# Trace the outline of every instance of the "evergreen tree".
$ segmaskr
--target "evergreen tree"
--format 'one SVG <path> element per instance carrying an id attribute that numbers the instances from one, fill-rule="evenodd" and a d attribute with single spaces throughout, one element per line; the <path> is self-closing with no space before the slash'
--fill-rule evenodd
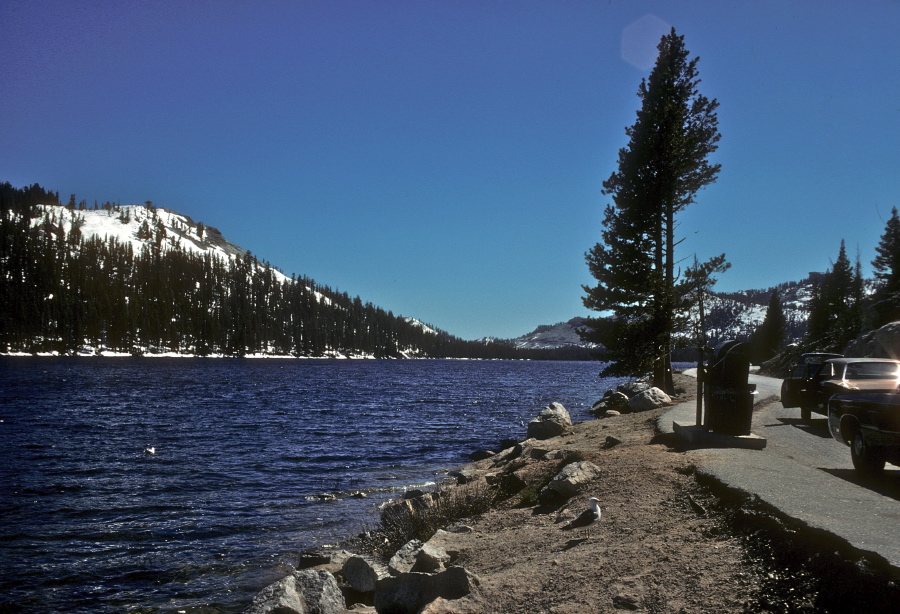
<path id="1" fill-rule="evenodd" d="M 721 166 L 707 163 L 707 157 L 716 150 L 719 137 L 715 110 L 719 103 L 698 93 L 697 58 L 689 59 L 682 36 L 677 36 L 674 29 L 660 41 L 658 59 L 648 79 L 641 82 L 638 93 L 641 103 L 635 124 L 625 129 L 629 144 L 618 152 L 618 168 L 603 184 L 603 193 L 612 197 L 612 204 L 605 209 L 603 239 L 586 254 L 587 265 L 599 285 L 585 288 L 584 306 L 597 311 L 613 311 L 613 319 L 591 319 L 586 323 L 592 330 L 585 338 L 602 344 L 613 363 L 606 371 L 610 374 L 634 374 L 652 371 L 654 385 L 672 392 L 670 356 L 678 300 L 674 265 L 676 215 L 692 203 L 698 190 L 714 182 Z"/>
<path id="2" fill-rule="evenodd" d="M 844 242 L 842 239 L 838 257 L 819 283 L 815 285 L 812 299 L 810 303 L 810 313 L 808 322 L 807 341 L 811 347 L 820 351 L 842 352 L 845 346 L 860 332 L 861 324 L 862 282 L 859 263 L 854 267 L 847 256 Z"/>
<path id="3" fill-rule="evenodd" d="M 900 319 L 900 219 L 897 208 L 893 207 L 891 217 L 886 224 L 885 230 L 876 249 L 877 254 L 872 263 L 876 285 L 875 291 L 872 297 L 872 325 L 877 328 L 889 322 Z"/>
<path id="4" fill-rule="evenodd" d="M 776 355 L 783 347 L 786 339 L 787 323 L 778 291 L 774 290 L 770 299 L 764 320 L 752 335 L 750 340 L 754 359 L 760 362 L 766 361 Z"/>
<path id="5" fill-rule="evenodd" d="M 707 347 L 708 341 L 707 326 L 705 312 L 705 298 L 717 281 L 713 274 L 725 272 L 731 265 L 725 261 L 725 255 L 721 254 L 704 263 L 699 263 L 695 255 L 693 264 L 685 270 L 684 276 L 678 287 L 678 295 L 682 297 L 681 308 L 687 314 L 679 322 L 679 330 L 693 333 L 694 341 L 697 347 Z M 697 319 L 691 323 L 690 315 L 696 307 Z"/>

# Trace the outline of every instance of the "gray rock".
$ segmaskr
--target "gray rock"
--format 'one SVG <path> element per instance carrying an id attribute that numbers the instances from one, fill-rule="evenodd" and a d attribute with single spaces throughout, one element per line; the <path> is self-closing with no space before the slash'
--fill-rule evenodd
<path id="1" fill-rule="evenodd" d="M 431 597 L 431 574 L 407 572 L 394 577 L 383 579 L 377 583 L 374 598 L 374 606 L 378 614 L 416 614 L 420 608 L 438 596 Z"/>
<path id="2" fill-rule="evenodd" d="M 448 599 L 458 599 L 471 593 L 479 583 L 477 577 L 461 567 L 452 567 L 437 574 L 430 574 L 414 572 L 402 574 L 379 581 L 376 587 L 374 602 L 375 609 L 380 614 L 416 614 L 426 605 L 439 598 Z"/>
<path id="3" fill-rule="evenodd" d="M 601 476 L 601 469 L 589 461 L 579 461 L 566 465 L 540 493 L 540 498 L 546 501 L 560 498 L 567 499 L 577 494 L 582 486 Z"/>
<path id="4" fill-rule="evenodd" d="M 445 563 L 449 561 L 450 557 L 444 549 L 429 539 L 419 550 L 416 554 L 416 561 L 411 570 L 413 572 L 420 572 L 431 573 L 439 571 L 443 569 Z"/>
<path id="5" fill-rule="evenodd" d="M 500 489 L 506 494 L 509 495 L 515 494 L 520 492 L 528 486 L 528 483 L 523 476 L 522 472 L 521 471 L 504 474 L 499 484 Z"/>
<path id="6" fill-rule="evenodd" d="M 301 595 L 306 607 L 305 614 L 341 614 L 346 608 L 344 597 L 335 578 L 330 572 L 322 570 L 303 570 L 293 572 L 297 591 Z M 277 610 L 277 614 L 283 613 Z"/>
<path id="7" fill-rule="evenodd" d="M 554 402 L 543 409 L 537 417 L 528 424 L 528 437 L 542 440 L 547 439 L 561 435 L 568 427 L 572 425 L 571 418 L 564 406 L 559 403 Z"/>
<path id="8" fill-rule="evenodd" d="M 629 400 L 629 396 L 619 390 L 609 391 L 609 395 L 604 397 L 607 409 L 615 409 L 620 410 L 627 407 Z"/>
<path id="9" fill-rule="evenodd" d="M 671 404 L 672 400 L 667 394 L 658 388 L 653 387 L 643 391 L 634 396 L 629 400 L 628 405 L 629 409 L 633 412 L 638 412 L 651 410 Z"/>
<path id="10" fill-rule="evenodd" d="M 242 614 L 307 614 L 305 602 L 297 590 L 296 579 L 292 576 L 288 576 L 269 585 L 263 589 L 255 596 L 248 607 L 244 610 Z"/>
<path id="11" fill-rule="evenodd" d="M 416 563 L 416 555 L 423 545 L 423 542 L 417 539 L 413 539 L 405 544 L 402 548 L 395 553 L 388 563 L 388 569 L 391 574 L 396 575 L 409 572 Z"/>
<path id="12" fill-rule="evenodd" d="M 492 450 L 478 450 L 469 454 L 470 460 L 475 461 L 484 460 L 495 456 L 497 452 Z"/>
<path id="13" fill-rule="evenodd" d="M 340 570 L 345 562 L 354 554 L 344 549 L 342 549 L 324 547 L 301 553 L 296 569 L 306 569 L 314 567 L 321 567 L 334 573 Z"/>
<path id="14" fill-rule="evenodd" d="M 634 381 L 621 384 L 616 387 L 617 391 L 621 392 L 630 398 L 651 387 L 649 383 L 642 381 Z"/>
<path id="15" fill-rule="evenodd" d="M 342 572 L 343 577 L 353 589 L 364 593 L 374 591 L 376 583 L 379 580 L 390 575 L 388 568 L 380 562 L 369 557 L 359 556 L 354 556 L 347 560 L 343 567 Z"/>
<path id="16" fill-rule="evenodd" d="M 462 485 L 470 482 L 477 478 L 478 472 L 472 469 L 460 469 L 456 470 L 450 471 L 448 475 L 456 479 L 457 484 Z"/>
<path id="17" fill-rule="evenodd" d="M 874 356 L 878 357 L 893 358 L 900 354 L 900 321 L 896 321 L 887 324 L 875 331 L 874 340 L 875 351 Z"/>

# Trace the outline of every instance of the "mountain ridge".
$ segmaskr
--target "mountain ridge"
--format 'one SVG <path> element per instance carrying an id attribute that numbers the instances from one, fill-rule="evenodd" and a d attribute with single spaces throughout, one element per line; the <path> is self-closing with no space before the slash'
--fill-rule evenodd
<path id="1" fill-rule="evenodd" d="M 799 341 L 805 334 L 814 284 L 821 279 L 821 273 L 810 273 L 807 278 L 798 282 L 784 282 L 766 289 L 754 289 L 735 292 L 710 292 L 705 301 L 705 319 L 709 344 L 714 346 L 722 341 L 732 339 L 747 341 L 750 336 L 763 321 L 773 292 L 778 290 L 787 324 L 787 343 Z M 586 327 L 586 317 L 577 316 L 569 320 L 550 325 L 540 325 L 529 333 L 504 341 L 516 347 L 546 349 L 576 346 L 591 350 L 599 350 L 600 346 L 594 343 L 583 341 L 576 331 Z M 686 341 L 687 335 L 677 335 L 675 340 Z"/>
<path id="2" fill-rule="evenodd" d="M 30 214 L 29 225 L 33 231 L 71 242 L 94 237 L 105 242 L 123 246 L 135 254 L 149 252 L 161 254 L 182 252 L 199 256 L 212 256 L 233 264 L 251 260 L 256 271 L 267 271 L 282 284 L 309 284 L 304 288 L 321 304 L 332 307 L 334 298 L 307 278 L 286 275 L 275 266 L 254 259 L 251 252 L 227 240 L 217 228 L 195 221 L 189 216 L 147 203 L 143 205 L 113 205 L 109 203 L 91 209 L 71 203 L 67 206 L 51 203 L 34 204 Z M 778 290 L 787 322 L 789 341 L 799 340 L 805 332 L 813 286 L 823 274 L 811 273 L 807 279 L 796 282 L 785 282 L 769 288 L 734 292 L 710 292 L 706 302 L 706 322 L 710 345 L 726 339 L 746 340 L 764 319 L 771 293 Z M 579 350 L 594 352 L 602 348 L 596 344 L 583 341 L 577 331 L 585 327 L 586 317 L 576 316 L 567 321 L 538 326 L 533 331 L 511 339 L 487 338 L 467 343 L 486 347 L 528 351 Z M 422 335 L 451 338 L 450 334 L 410 316 L 397 317 Z M 416 354 L 402 351 L 405 356 Z"/>

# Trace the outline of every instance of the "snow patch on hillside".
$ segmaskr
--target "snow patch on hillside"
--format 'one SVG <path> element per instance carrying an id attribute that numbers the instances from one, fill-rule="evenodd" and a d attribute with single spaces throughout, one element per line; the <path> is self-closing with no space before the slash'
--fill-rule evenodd
<path id="1" fill-rule="evenodd" d="M 130 245 L 136 255 L 145 250 L 157 247 L 164 252 L 181 251 L 198 255 L 211 255 L 228 262 L 239 260 L 246 255 L 247 251 L 225 239 L 218 229 L 195 222 L 189 217 L 163 208 L 138 205 L 122 205 L 107 209 L 72 210 L 60 205 L 37 205 L 39 215 L 31 220 L 34 228 L 48 223 L 57 233 L 65 231 L 66 237 L 77 227 L 85 240 L 95 237 L 105 241 L 115 240 L 122 245 Z M 281 284 L 292 283 L 292 279 L 274 267 L 268 267 Z M 317 299 L 328 306 L 332 303 L 331 299 L 318 292 L 314 292 Z M 258 262 L 260 268 L 267 266 Z"/>

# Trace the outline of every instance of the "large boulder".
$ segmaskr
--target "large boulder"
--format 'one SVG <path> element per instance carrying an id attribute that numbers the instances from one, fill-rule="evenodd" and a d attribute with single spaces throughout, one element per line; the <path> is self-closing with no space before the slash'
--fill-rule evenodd
<path id="1" fill-rule="evenodd" d="M 589 461 L 578 461 L 567 465 L 552 479 L 548 485 L 541 490 L 540 498 L 545 501 L 557 499 L 567 499 L 576 495 L 585 484 L 601 476 L 601 468 Z"/>
<path id="2" fill-rule="evenodd" d="M 293 576 L 288 576 L 267 586 L 255 595 L 249 606 L 244 610 L 242 614 L 306 614 L 305 602 L 297 590 L 296 581 Z"/>
<path id="3" fill-rule="evenodd" d="M 528 437 L 542 440 L 547 439 L 561 435 L 566 429 L 572 425 L 571 417 L 568 412 L 562 404 L 555 402 L 544 408 L 536 418 L 529 423 L 528 428 Z"/>
<path id="4" fill-rule="evenodd" d="M 461 567 L 450 567 L 444 571 L 434 574 L 415 572 L 406 573 L 380 580 L 377 584 L 374 599 L 374 606 L 378 614 L 417 614 L 423 607 L 439 598 L 448 599 L 458 599 L 471 593 L 479 585 L 478 577 Z"/>
<path id="5" fill-rule="evenodd" d="M 620 390 L 610 390 L 604 397 L 605 404 L 608 409 L 615 409 L 621 411 L 621 409 L 627 407 L 629 396 Z"/>
<path id="6" fill-rule="evenodd" d="M 267 586 L 255 596 L 243 614 L 341 614 L 346 608 L 346 603 L 335 578 L 330 572 L 322 570 L 300 570 Z"/>
<path id="7" fill-rule="evenodd" d="M 416 556 L 423 546 L 423 542 L 417 539 L 413 539 L 408 542 L 393 555 L 388 564 L 390 574 L 397 575 L 410 572 L 416 561 Z"/>
<path id="8" fill-rule="evenodd" d="M 900 355 L 900 321 L 895 321 L 885 325 L 877 330 L 874 335 L 875 349 L 875 357 L 896 358 Z"/>
<path id="9" fill-rule="evenodd" d="M 611 389 L 607 391 L 602 399 L 593 404 L 590 411 L 591 414 L 597 417 L 606 417 L 608 411 L 614 411 L 618 414 L 624 413 L 628 413 L 628 403 L 629 399 L 627 395 L 620 391 Z"/>
<path id="10" fill-rule="evenodd" d="M 445 564 L 450 560 L 450 557 L 443 547 L 437 544 L 435 540 L 428 540 L 420 549 L 416 554 L 416 562 L 410 571 L 430 573 L 439 571 L 443 569 Z"/>
<path id="11" fill-rule="evenodd" d="M 301 594 L 306 606 L 306 614 L 341 614 L 346 608 L 346 602 L 335 578 L 330 572 L 323 570 L 302 570 L 291 573 L 296 583 L 297 591 Z"/>
<path id="12" fill-rule="evenodd" d="M 380 562 L 370 557 L 356 555 L 347 560 L 342 569 L 342 576 L 354 590 L 365 593 L 374 591 L 376 583 L 379 580 L 390 575 L 388 568 Z"/>
<path id="13" fill-rule="evenodd" d="M 297 569 L 307 569 L 315 567 L 335 573 L 341 570 L 345 562 L 354 555 L 348 550 L 325 547 L 309 550 L 302 553 L 296 566 Z"/>
<path id="14" fill-rule="evenodd" d="M 631 398 L 628 403 L 629 409 L 633 412 L 639 412 L 651 410 L 671 404 L 672 400 L 665 392 L 658 388 L 652 387 L 639 393 Z"/>
<path id="15" fill-rule="evenodd" d="M 615 390 L 622 393 L 627 397 L 630 398 L 650 388 L 650 384 L 644 381 L 633 381 L 620 384 L 618 385 Z"/>

